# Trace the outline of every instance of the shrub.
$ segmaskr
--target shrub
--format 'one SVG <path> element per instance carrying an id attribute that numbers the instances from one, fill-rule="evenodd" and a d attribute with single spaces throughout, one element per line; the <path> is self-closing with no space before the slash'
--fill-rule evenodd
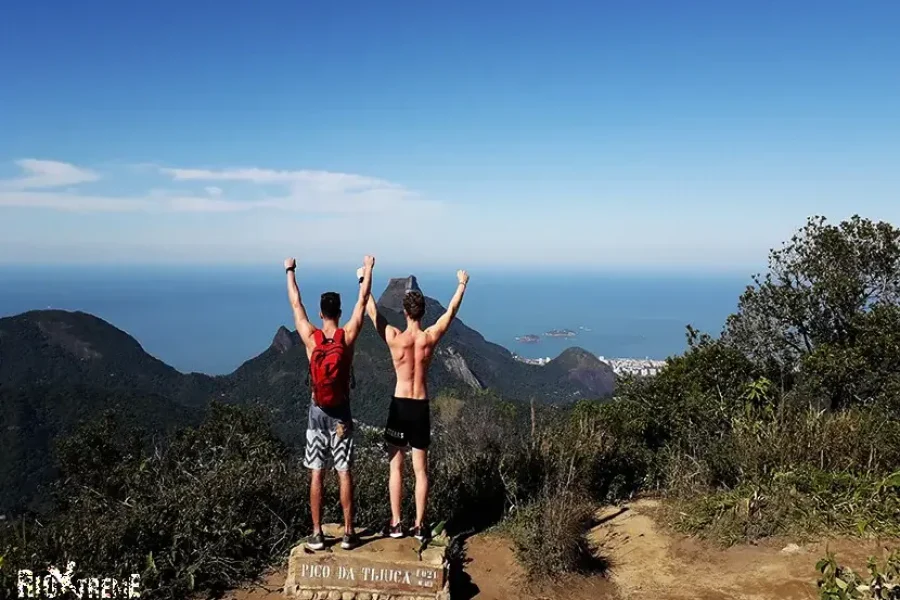
<path id="1" fill-rule="evenodd" d="M 887 477 L 880 477 L 810 469 L 776 473 L 771 480 L 756 484 L 743 484 L 734 490 L 718 490 L 675 501 L 670 509 L 670 515 L 679 530 L 730 544 L 778 534 L 801 535 L 841 531 L 861 535 L 900 535 L 900 498 L 897 493 L 900 472 Z"/>
<path id="2" fill-rule="evenodd" d="M 538 498 L 518 511 L 508 528 L 515 546 L 516 555 L 530 579 L 540 579 L 562 574 L 588 571 L 597 568 L 592 549 L 585 538 L 585 534 L 593 520 L 595 505 L 590 499 L 569 490 L 548 490 Z"/>
<path id="3" fill-rule="evenodd" d="M 217 591 L 234 586 L 280 558 L 309 531 L 308 476 L 299 457 L 277 439 L 259 410 L 216 404 L 200 427 L 181 430 L 170 441 L 154 442 L 109 416 L 82 429 L 59 445 L 61 478 L 56 487 L 56 510 L 48 517 L 25 519 L 0 529 L 0 553 L 8 563 L 39 571 L 49 565 L 75 561 L 79 573 L 104 573 L 114 577 L 139 572 L 147 598 L 178 598 L 203 590 Z M 569 460 L 572 436 L 548 427 L 566 426 L 566 414 L 547 413 L 548 432 L 538 441 L 530 436 L 527 421 L 510 405 L 485 396 L 435 423 L 435 445 L 430 457 L 431 485 L 430 521 L 446 521 L 450 534 L 482 529 L 498 522 L 519 507 L 533 504 L 545 488 L 565 479 L 588 482 L 590 437 L 582 437 L 575 461 Z M 363 427 L 357 429 L 357 465 L 354 471 L 358 526 L 378 529 L 389 517 L 387 462 L 379 431 Z M 325 521 L 342 518 L 337 487 L 329 477 L 323 509 Z M 410 469 L 403 511 L 409 519 L 414 514 L 413 477 Z"/>
<path id="4" fill-rule="evenodd" d="M 848 600 L 852 599 L 871 600 L 900 600 L 900 551 L 894 550 L 881 565 L 874 557 L 868 560 L 868 578 L 864 579 L 849 568 L 838 564 L 833 553 L 829 552 L 826 557 L 819 561 L 815 569 L 821 573 L 818 585 L 821 600 Z"/>
<path id="5" fill-rule="evenodd" d="M 118 427 L 108 419 L 82 430 L 61 446 L 61 468 L 64 475 L 57 488 L 59 510 L 49 518 L 9 524 L 0 543 L 6 563 L 40 572 L 50 564 L 76 563 L 77 575 L 100 573 L 125 578 L 131 573 L 140 573 L 146 598 L 182 598 L 194 591 L 225 589 L 254 574 L 286 551 L 297 538 L 300 527 L 308 526 L 305 478 L 286 448 L 274 437 L 260 415 L 251 410 L 215 405 L 209 418 L 198 428 L 184 429 L 171 443 L 143 451 L 138 432 Z"/>

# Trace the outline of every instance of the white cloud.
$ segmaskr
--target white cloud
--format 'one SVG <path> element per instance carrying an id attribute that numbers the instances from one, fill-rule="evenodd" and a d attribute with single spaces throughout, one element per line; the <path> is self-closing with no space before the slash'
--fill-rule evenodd
<path id="1" fill-rule="evenodd" d="M 413 202 L 419 208 L 436 208 L 435 204 L 423 200 L 414 192 L 401 185 L 377 178 L 360 175 L 335 172 L 310 170 L 274 170 L 251 167 L 218 170 L 175 168 L 160 168 L 160 172 L 176 181 L 201 181 L 223 183 L 241 183 L 262 186 L 280 186 L 286 193 L 268 194 L 261 200 L 247 202 L 258 208 L 274 208 L 283 210 L 322 214 L 375 213 L 408 210 Z M 217 187 L 205 188 L 210 195 L 220 196 L 224 193 Z M 210 194 L 211 189 L 221 191 Z"/>
<path id="2" fill-rule="evenodd" d="M 255 168 L 242 168 L 219 170 L 168 168 L 162 168 L 160 171 L 176 180 L 229 181 L 262 184 L 305 184 L 324 192 L 348 192 L 386 189 L 402 191 L 403 187 L 381 179 L 365 176 L 335 172 L 308 170 L 275 170 Z"/>
<path id="3" fill-rule="evenodd" d="M 15 162 L 25 173 L 23 176 L 15 179 L 0 181 L 0 189 L 15 189 L 22 190 L 40 188 L 47 188 L 67 186 L 100 180 L 100 176 L 95 172 L 67 163 L 55 161 L 34 159 L 22 159 Z"/>
<path id="4" fill-rule="evenodd" d="M 26 159 L 16 163 L 29 174 L 24 177 L 0 181 L 0 206 L 95 212 L 210 212 L 217 213 L 264 210 L 293 212 L 319 215 L 392 214 L 400 212 L 430 212 L 440 208 L 440 204 L 425 200 L 403 186 L 372 177 L 343 173 L 307 170 L 281 171 L 257 168 L 218 170 L 172 168 L 156 168 L 155 172 L 182 183 L 198 181 L 215 182 L 221 185 L 209 185 L 197 191 L 148 189 L 132 194 L 103 195 L 85 194 L 71 190 L 39 190 L 45 188 L 75 185 L 100 179 L 95 172 L 66 163 Z M 233 188 L 234 183 L 248 184 L 259 189 Z M 122 180 L 128 181 L 127 172 L 134 169 L 124 169 Z M 271 185 L 279 186 L 280 190 L 270 190 Z"/>
<path id="5" fill-rule="evenodd" d="M 146 210 L 152 208 L 152 204 L 140 199 L 108 197 L 77 194 L 65 192 L 40 192 L 18 191 L 6 192 L 0 191 L 0 207 L 19 207 L 53 209 L 67 211 L 93 211 L 116 212 Z"/>

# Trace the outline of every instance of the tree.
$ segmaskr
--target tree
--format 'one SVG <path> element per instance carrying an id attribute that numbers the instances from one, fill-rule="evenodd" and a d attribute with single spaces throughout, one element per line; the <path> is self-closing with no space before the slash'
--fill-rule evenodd
<path id="1" fill-rule="evenodd" d="M 900 297 L 900 230 L 885 222 L 875 222 L 855 216 L 835 226 L 827 224 L 825 217 L 814 217 L 780 249 L 772 250 L 769 257 L 769 270 L 763 278 L 757 275 L 740 298 L 738 309 L 726 322 L 724 339 L 759 363 L 773 361 L 786 371 L 795 370 L 802 359 L 823 344 L 839 347 L 853 346 L 860 340 L 859 316 L 877 306 L 896 306 Z"/>
<path id="2" fill-rule="evenodd" d="M 869 404 L 879 400 L 896 413 L 900 405 L 900 305 L 880 305 L 856 317 L 854 325 L 858 332 L 858 344 L 841 346 L 825 343 L 818 346 L 813 353 L 805 356 L 801 365 L 802 383 L 806 390 L 827 401 L 832 410 L 852 405 Z"/>

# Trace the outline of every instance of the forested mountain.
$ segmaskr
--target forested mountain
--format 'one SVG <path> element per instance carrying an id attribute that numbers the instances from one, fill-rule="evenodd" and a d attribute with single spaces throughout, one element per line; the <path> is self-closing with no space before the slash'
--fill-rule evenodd
<path id="1" fill-rule="evenodd" d="M 101 319 L 87 313 L 52 310 L 29 312 L 0 320 L 0 490 L 0 511 L 29 499 L 52 474 L 52 443 L 83 421 L 91 420 L 106 410 L 115 410 L 152 432 L 195 421 L 211 401 L 261 405 L 271 416 L 277 430 L 288 442 L 303 441 L 309 396 L 307 381 L 308 362 L 297 333 L 282 327 L 275 334 L 270 347 L 228 375 L 214 377 L 196 373 L 184 374 L 148 354 L 132 336 Z M 510 400 L 549 402 L 611 396 L 616 378 L 609 367 L 582 349 L 570 349 L 544 367 L 517 362 L 506 348 L 491 343 L 457 318 L 436 351 L 430 375 L 431 394 L 454 389 L 489 390 Z M 356 419 L 378 426 L 383 423 L 395 381 L 387 348 L 368 321 L 355 346 L 353 408 Z M 392 280 L 379 300 L 379 309 L 394 326 L 405 327 L 401 304 L 406 289 L 419 288 L 414 277 Z M 445 310 L 438 301 L 427 297 L 425 325 L 431 325 Z"/>

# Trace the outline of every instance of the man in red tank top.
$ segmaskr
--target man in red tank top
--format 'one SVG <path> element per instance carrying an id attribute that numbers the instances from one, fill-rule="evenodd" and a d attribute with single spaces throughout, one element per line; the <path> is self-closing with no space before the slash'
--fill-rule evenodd
<path id="1" fill-rule="evenodd" d="M 362 274 L 359 278 L 360 287 L 358 299 L 350 319 L 340 328 L 341 306 L 339 293 L 327 292 L 322 295 L 320 305 L 321 328 L 317 328 L 310 322 L 302 301 L 295 276 L 296 262 L 293 258 L 285 260 L 288 292 L 297 331 L 304 344 L 310 365 L 309 378 L 313 392 L 310 404 L 304 464 L 311 472 L 310 500 L 313 531 L 306 545 L 312 550 L 324 549 L 324 537 L 321 526 L 321 513 L 324 473 L 327 468 L 334 468 L 338 474 L 345 529 L 341 547 L 349 550 L 358 543 L 353 524 L 353 484 L 351 472 L 354 452 L 353 439 L 353 424 L 350 407 L 350 382 L 354 344 L 362 328 L 366 305 L 370 295 L 374 258 L 366 255 Z"/>

